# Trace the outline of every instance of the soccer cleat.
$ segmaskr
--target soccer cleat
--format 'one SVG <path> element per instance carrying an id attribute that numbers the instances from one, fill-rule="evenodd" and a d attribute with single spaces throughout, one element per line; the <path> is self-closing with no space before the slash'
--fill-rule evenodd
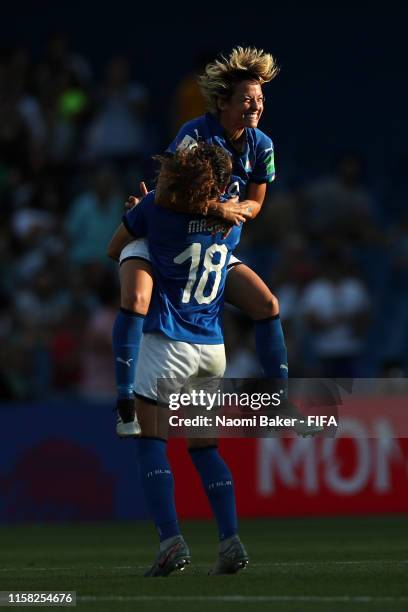
<path id="1" fill-rule="evenodd" d="M 238 536 L 233 536 L 229 545 L 224 551 L 220 552 L 214 568 L 208 573 L 211 575 L 236 574 L 239 570 L 246 568 L 249 562 L 249 558 L 244 546 L 243 545 Z"/>
<path id="2" fill-rule="evenodd" d="M 116 432 L 119 438 L 137 437 L 141 434 L 141 429 L 137 419 L 134 399 L 118 399 L 116 408 L 117 414 Z"/>
<path id="3" fill-rule="evenodd" d="M 164 550 L 159 552 L 159 553 L 151 568 L 143 575 L 146 577 L 166 577 L 176 570 L 183 571 L 191 562 L 190 552 L 187 545 L 182 536 L 180 536 L 177 540 L 171 544 Z"/>

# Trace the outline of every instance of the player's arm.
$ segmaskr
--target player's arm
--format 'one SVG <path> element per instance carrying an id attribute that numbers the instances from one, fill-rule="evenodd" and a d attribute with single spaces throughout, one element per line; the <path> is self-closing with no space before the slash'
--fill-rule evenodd
<path id="1" fill-rule="evenodd" d="M 268 184 L 272 182 L 275 178 L 275 172 L 274 151 L 273 144 L 270 138 L 260 132 L 256 153 L 256 163 L 250 178 L 247 188 L 246 195 L 246 199 L 241 202 L 241 205 L 252 211 L 251 219 L 254 219 L 259 213 L 262 207 L 266 194 Z"/>
<path id="2" fill-rule="evenodd" d="M 267 187 L 266 183 L 257 184 L 259 183 L 249 183 L 247 189 L 246 196 L 245 200 L 241 202 L 241 206 L 243 206 L 252 213 L 250 218 L 253 219 L 258 215 L 262 207 L 265 198 Z"/>
<path id="3" fill-rule="evenodd" d="M 223 221 L 232 225 L 239 225 L 240 223 L 252 218 L 252 211 L 251 207 L 246 205 L 247 201 L 243 207 L 243 202 L 239 202 L 237 197 L 236 197 L 224 202 L 217 200 L 210 200 L 208 203 L 208 216 L 215 217 L 223 220 Z"/>
<path id="4" fill-rule="evenodd" d="M 205 204 L 208 204 L 207 216 L 220 218 L 226 223 L 233 225 L 237 225 L 251 218 L 252 213 L 240 204 L 237 198 L 233 198 L 225 203 L 218 200 L 211 200 Z M 196 124 L 193 120 L 182 126 L 175 138 L 166 150 L 169 154 L 174 153 L 178 150 L 194 146 L 197 142 L 197 133 Z"/>
<path id="5" fill-rule="evenodd" d="M 209 202 L 208 214 L 222 219 L 226 222 L 237 225 L 244 220 L 254 219 L 259 213 L 265 198 L 267 185 L 266 183 L 249 183 L 247 188 L 246 199 L 240 202 L 236 198 L 223 202 L 215 200 Z"/>
<path id="6" fill-rule="evenodd" d="M 140 191 L 140 195 L 138 196 L 129 196 L 127 201 L 125 204 L 125 209 L 128 210 L 132 209 L 134 206 L 138 205 L 147 194 L 148 192 L 145 182 L 141 181 L 139 185 Z"/>
<path id="7" fill-rule="evenodd" d="M 154 197 L 152 194 L 145 197 L 138 205 L 127 211 L 123 217 L 121 225 L 116 230 L 108 246 L 107 255 L 113 259 L 118 260 L 121 252 L 125 246 L 134 240 L 143 237 L 147 235 L 147 211 L 151 205 L 152 200 Z"/>
<path id="8" fill-rule="evenodd" d="M 135 239 L 133 235 L 129 233 L 124 224 L 122 222 L 114 233 L 109 243 L 107 251 L 107 255 L 111 258 L 115 260 L 119 260 L 120 254 L 127 244 L 131 242 Z"/>
<path id="9" fill-rule="evenodd" d="M 275 176 L 274 148 L 271 139 L 258 130 L 257 136 L 256 155 L 256 162 L 249 180 L 246 193 L 246 198 L 239 203 L 241 209 L 241 213 L 246 215 L 246 219 L 254 219 L 259 213 L 261 209 L 266 195 L 267 185 L 273 181 Z M 212 205 L 211 215 L 223 218 L 226 222 L 235 223 L 229 217 L 237 212 L 234 208 L 232 202 L 221 203 L 216 201 Z"/>

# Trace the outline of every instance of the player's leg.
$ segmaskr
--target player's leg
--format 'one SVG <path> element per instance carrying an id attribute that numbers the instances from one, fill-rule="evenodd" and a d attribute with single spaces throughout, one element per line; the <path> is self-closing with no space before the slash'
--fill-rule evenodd
<path id="1" fill-rule="evenodd" d="M 145 576 L 153 577 L 166 576 L 176 570 L 183 570 L 191 561 L 189 550 L 181 534 L 176 511 L 174 493 L 174 477 L 167 456 L 167 436 L 168 412 L 156 405 L 138 398 L 136 402 L 137 414 L 141 429 L 141 436 L 136 442 L 137 446 L 138 466 L 140 471 L 141 483 L 150 514 L 153 520 L 158 533 L 160 542 L 158 555 L 150 569 L 146 572 Z"/>
<path id="2" fill-rule="evenodd" d="M 147 245 L 144 241 L 137 240 L 131 243 L 121 252 L 120 263 L 121 306 L 114 323 L 112 336 L 117 394 L 118 421 L 117 426 L 117 434 L 122 437 L 134 436 L 138 433 L 134 424 L 135 412 L 133 395 L 135 374 L 144 320 L 148 310 L 153 286 L 153 280 Z"/>
<path id="3" fill-rule="evenodd" d="M 197 438 L 190 438 L 188 441 L 188 448 L 191 459 L 199 475 L 206 494 L 217 523 L 218 533 L 220 542 L 236 535 L 238 530 L 234 487 L 233 482 L 232 475 L 228 466 L 219 453 L 216 439 L 205 438 L 201 439 Z"/>
<path id="4" fill-rule="evenodd" d="M 279 303 L 268 287 L 256 273 L 243 263 L 239 263 L 230 268 L 227 277 L 225 291 L 225 300 L 238 308 L 253 320 L 255 324 L 255 330 L 256 348 L 258 356 L 266 377 L 276 379 L 288 379 L 288 371 L 287 352 L 279 311 Z"/>
<path id="5" fill-rule="evenodd" d="M 189 455 L 200 477 L 201 481 L 217 523 L 219 539 L 219 554 L 211 574 L 224 574 L 235 573 L 241 569 L 245 568 L 248 563 L 248 555 L 238 536 L 238 529 L 235 494 L 232 476 L 228 466 L 219 453 L 216 440 L 191 438 L 188 442 Z"/>
<path id="6" fill-rule="evenodd" d="M 143 336 L 140 351 L 140 358 L 137 366 L 135 385 L 137 418 L 141 429 L 141 435 L 136 444 L 142 486 L 149 510 L 159 535 L 160 545 L 159 552 L 152 566 L 145 575 L 153 577 L 166 576 L 175 570 L 182 570 L 191 562 L 189 550 L 180 532 L 174 500 L 174 480 L 170 464 L 167 457 L 168 409 L 157 404 L 157 379 L 170 377 L 174 371 L 178 372 L 180 379 L 187 379 L 191 373 L 191 364 L 197 359 L 190 349 L 190 345 L 180 342 L 174 342 L 159 334 L 147 334 Z"/>
<path id="7" fill-rule="evenodd" d="M 279 414 L 284 417 L 296 418 L 297 422 L 294 428 L 297 434 L 301 436 L 315 435 L 321 432 L 322 428 L 314 425 L 310 426 L 302 423 L 304 417 L 288 399 L 288 390 L 287 386 L 288 370 L 287 353 L 283 331 L 279 314 L 279 302 L 259 276 L 247 266 L 234 258 L 226 280 L 225 300 L 237 307 L 255 322 L 255 336 L 257 353 L 266 377 L 275 380 L 283 392 Z"/>
<path id="8" fill-rule="evenodd" d="M 238 531 L 236 505 L 233 481 L 230 469 L 219 453 L 216 439 L 204 438 L 188 438 L 188 448 L 191 459 L 199 475 L 217 523 L 220 544 L 218 558 L 212 573 L 219 574 L 234 573 L 246 566 L 248 562 L 248 556 L 238 536 Z M 208 345 L 201 348 L 200 359 L 199 375 L 203 377 L 222 377 L 225 370 L 225 345 Z M 211 381 L 206 380 L 206 391 L 211 385 Z"/>

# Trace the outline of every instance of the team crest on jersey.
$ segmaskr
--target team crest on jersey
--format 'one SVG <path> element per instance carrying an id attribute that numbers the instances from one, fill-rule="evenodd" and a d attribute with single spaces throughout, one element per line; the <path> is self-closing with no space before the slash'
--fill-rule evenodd
<path id="1" fill-rule="evenodd" d="M 252 166 L 250 161 L 249 158 L 247 158 L 245 164 L 245 171 L 247 172 L 251 172 L 252 170 Z"/>

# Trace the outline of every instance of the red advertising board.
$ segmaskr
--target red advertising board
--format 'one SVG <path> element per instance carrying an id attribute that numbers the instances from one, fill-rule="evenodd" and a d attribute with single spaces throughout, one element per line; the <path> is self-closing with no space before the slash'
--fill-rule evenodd
<path id="1" fill-rule="evenodd" d="M 408 438 L 397 438 L 390 436 L 370 437 L 366 420 L 348 416 L 342 423 L 343 437 L 288 438 L 226 439 L 220 443 L 220 451 L 232 470 L 236 489 L 239 514 L 243 517 L 348 514 L 408 512 Z M 211 516 L 209 506 L 187 452 L 185 442 L 181 440 L 170 440 L 169 453 L 175 476 L 177 505 L 180 516 L 186 518 L 199 518 Z M 373 425 L 385 432 L 393 432 L 393 423 L 383 416 Z"/>

